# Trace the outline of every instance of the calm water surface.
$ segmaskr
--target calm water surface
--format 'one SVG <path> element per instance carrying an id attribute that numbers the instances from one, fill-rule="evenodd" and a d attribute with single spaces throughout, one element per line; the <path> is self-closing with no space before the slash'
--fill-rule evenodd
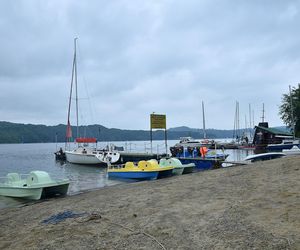
<path id="1" fill-rule="evenodd" d="M 66 178 L 70 179 L 70 184 L 68 194 L 71 195 L 87 190 L 94 189 L 119 184 L 125 181 L 109 179 L 108 180 L 105 168 L 94 166 L 79 165 L 68 163 L 63 163 L 55 161 L 54 153 L 60 146 L 64 148 L 64 144 L 46 143 L 37 143 L 35 144 L 0 144 L 0 177 L 4 177 L 8 174 L 6 173 L 15 172 L 22 174 L 26 174 L 34 170 L 42 170 L 48 172 L 52 178 Z M 143 152 L 151 152 L 151 147 L 149 141 L 139 141 L 137 142 L 114 142 L 115 145 L 122 146 L 127 150 Z M 226 150 L 226 153 L 230 154 L 227 160 L 233 160 L 238 161 L 243 160 L 248 154 L 253 154 L 252 150 L 247 151 L 243 150 Z M 27 203 L 23 200 L 0 196 L 0 208 L 18 206 Z M 154 153 L 159 152 L 165 152 L 165 141 L 154 141 L 152 147 Z M 168 143 L 168 147 L 173 145 L 179 141 L 171 140 Z M 108 144 L 103 142 L 97 145 L 101 148 Z M 124 182 L 133 182 L 127 180 Z"/>

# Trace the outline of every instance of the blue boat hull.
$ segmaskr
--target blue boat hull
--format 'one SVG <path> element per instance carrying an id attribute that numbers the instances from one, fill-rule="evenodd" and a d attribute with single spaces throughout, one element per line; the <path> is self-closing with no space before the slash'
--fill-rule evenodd
<path id="1" fill-rule="evenodd" d="M 186 164 L 193 163 L 195 164 L 195 169 L 198 170 L 206 170 L 220 168 L 222 163 L 220 160 L 210 159 L 195 158 L 187 157 L 179 157 L 178 159 L 180 160 L 182 164 Z"/>
<path id="2" fill-rule="evenodd" d="M 129 179 L 147 180 L 156 179 L 158 176 L 158 171 L 154 171 L 152 172 L 108 172 L 108 177 L 122 178 Z"/>
<path id="3" fill-rule="evenodd" d="M 294 146 L 300 147 L 300 144 L 277 144 L 277 145 L 275 144 L 273 145 L 269 145 L 265 148 L 269 151 L 279 151 L 279 152 L 283 150 L 284 149 L 290 149 Z"/>

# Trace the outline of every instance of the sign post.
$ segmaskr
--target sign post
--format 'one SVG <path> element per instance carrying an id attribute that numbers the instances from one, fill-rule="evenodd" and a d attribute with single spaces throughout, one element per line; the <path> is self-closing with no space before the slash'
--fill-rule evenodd
<path id="1" fill-rule="evenodd" d="M 166 121 L 166 115 L 158 114 L 153 114 L 155 113 L 151 114 L 150 115 L 150 132 L 151 150 L 151 154 L 152 152 L 152 129 L 165 129 L 165 139 L 166 155 L 167 153 L 167 138 Z"/>

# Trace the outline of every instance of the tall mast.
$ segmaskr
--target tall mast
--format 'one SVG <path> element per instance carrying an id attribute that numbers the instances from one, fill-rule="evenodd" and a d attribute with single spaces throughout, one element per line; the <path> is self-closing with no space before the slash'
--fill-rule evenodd
<path id="1" fill-rule="evenodd" d="M 249 127 L 248 132 L 249 130 L 249 136 L 250 138 L 248 139 L 252 139 L 252 133 L 251 126 L 252 128 L 251 114 L 251 105 L 249 102 Z"/>
<path id="2" fill-rule="evenodd" d="M 67 125 L 66 138 L 66 142 L 65 149 L 67 146 L 67 142 L 70 142 L 70 140 L 72 137 L 72 131 L 70 123 L 70 116 L 71 106 L 72 98 L 73 86 L 74 78 L 76 67 L 76 53 L 74 49 L 74 53 L 72 67 L 71 84 L 70 91 L 68 107 Z M 76 46 L 76 37 L 74 40 Z"/>
<path id="3" fill-rule="evenodd" d="M 233 139 L 237 139 L 239 142 L 240 134 L 240 130 L 239 132 L 240 127 L 239 122 L 239 103 L 240 102 L 236 101 L 235 114 L 234 122 L 234 126 Z"/>
<path id="4" fill-rule="evenodd" d="M 251 117 L 251 104 L 249 104 L 249 128 L 251 129 L 252 124 Z"/>
<path id="5" fill-rule="evenodd" d="M 245 127 L 244 132 L 246 136 L 247 130 L 247 118 L 245 114 Z"/>
<path id="6" fill-rule="evenodd" d="M 239 109 L 239 102 L 237 102 L 237 128 L 238 140 L 240 140 L 240 124 Z"/>
<path id="7" fill-rule="evenodd" d="M 206 135 L 205 122 L 204 106 L 204 102 L 202 100 L 202 108 L 203 122 L 203 133 L 204 139 L 206 139 Z"/>
<path id="8" fill-rule="evenodd" d="M 233 136 L 233 140 L 237 139 L 236 138 L 236 119 L 237 113 L 236 106 L 237 106 L 236 104 L 235 109 L 234 121 Z"/>
<path id="9" fill-rule="evenodd" d="M 75 82 L 76 99 L 76 117 L 77 133 L 76 135 L 78 139 L 79 136 L 79 130 L 78 113 L 78 96 L 77 79 L 77 62 L 76 45 L 77 45 L 76 42 L 78 38 L 75 38 L 74 41 L 74 66 Z"/>
<path id="10" fill-rule="evenodd" d="M 262 117 L 262 122 L 264 122 L 265 116 L 265 115 L 264 102 L 263 105 L 262 115 L 261 119 Z"/>

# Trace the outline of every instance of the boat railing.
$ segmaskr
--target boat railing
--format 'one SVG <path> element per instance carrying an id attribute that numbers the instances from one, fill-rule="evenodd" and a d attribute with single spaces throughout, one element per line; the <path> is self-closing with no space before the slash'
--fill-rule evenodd
<path id="1" fill-rule="evenodd" d="M 133 152 L 131 151 L 140 152 L 150 152 L 151 150 L 151 144 L 147 142 L 144 142 L 144 144 L 139 144 L 131 142 L 125 142 L 124 148 L 126 152 Z"/>
<path id="2" fill-rule="evenodd" d="M 165 151 L 165 144 L 157 144 L 155 147 L 154 145 L 151 149 L 151 143 L 149 142 L 144 142 L 143 144 L 139 143 L 131 142 L 126 142 L 123 144 L 120 145 L 124 148 L 124 152 L 136 152 L 147 153 L 151 153 L 156 151 L 157 154 L 159 154 Z M 156 146 L 156 150 L 155 148 Z"/>
<path id="3" fill-rule="evenodd" d="M 118 143 L 118 146 L 115 145 L 111 143 L 107 143 L 107 146 L 101 149 L 97 148 L 93 153 L 99 152 L 112 151 L 116 151 L 116 152 L 120 151 L 130 153 L 132 152 L 143 153 L 166 154 L 166 144 L 164 143 L 159 144 L 148 142 L 141 143 L 126 141 L 128 142 Z"/>
<path id="4" fill-rule="evenodd" d="M 167 143 L 160 143 L 162 144 L 157 144 L 157 154 L 160 154 L 165 155 L 163 154 L 167 155 L 171 153 L 170 152 L 168 145 L 165 144 Z"/>

